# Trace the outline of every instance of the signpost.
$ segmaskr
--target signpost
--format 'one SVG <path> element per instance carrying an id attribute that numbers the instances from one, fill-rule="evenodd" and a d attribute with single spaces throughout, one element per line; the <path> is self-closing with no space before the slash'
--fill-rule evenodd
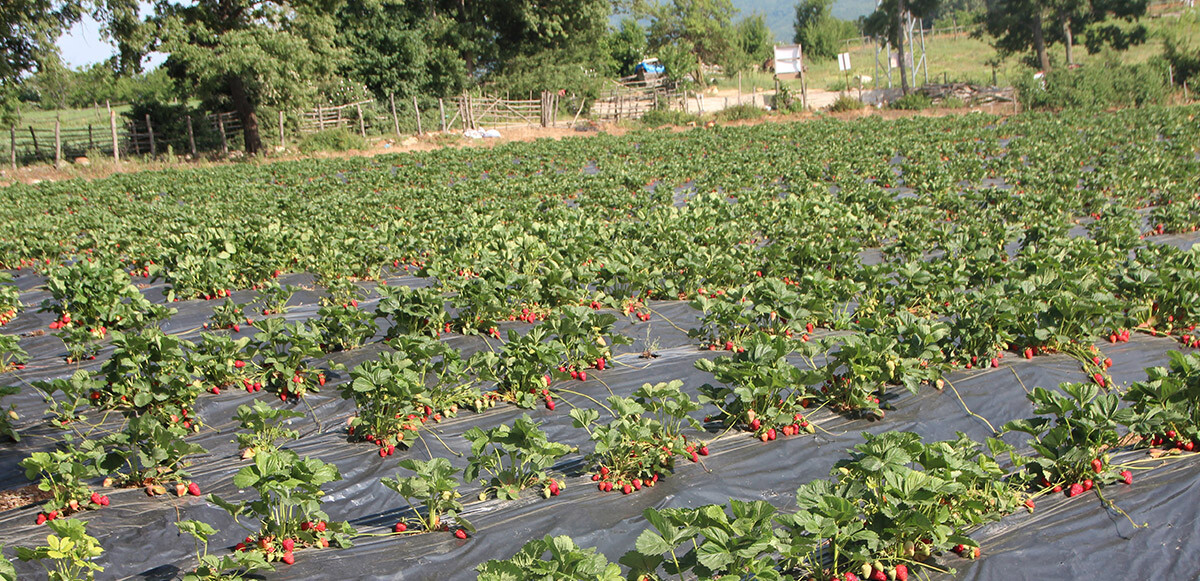
<path id="1" fill-rule="evenodd" d="M 795 44 L 793 45 L 782 45 L 774 47 L 774 54 L 775 76 L 778 82 L 779 76 L 785 74 L 795 74 L 801 79 L 801 86 L 802 106 L 807 108 L 807 95 L 804 74 L 803 51 L 801 45 Z"/>
<path id="2" fill-rule="evenodd" d="M 838 59 L 839 71 L 844 73 L 846 91 L 848 91 L 850 87 L 849 82 L 849 71 L 851 70 L 850 53 L 838 53 Z"/>

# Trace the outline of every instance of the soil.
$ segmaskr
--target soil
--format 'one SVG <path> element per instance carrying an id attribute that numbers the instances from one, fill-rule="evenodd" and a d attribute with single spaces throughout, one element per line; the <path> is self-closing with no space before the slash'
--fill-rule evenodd
<path id="1" fill-rule="evenodd" d="M 37 484 L 31 484 L 20 488 L 11 490 L 0 491 L 0 512 L 22 507 L 44 501 L 52 497 L 50 493 L 38 489 Z"/>

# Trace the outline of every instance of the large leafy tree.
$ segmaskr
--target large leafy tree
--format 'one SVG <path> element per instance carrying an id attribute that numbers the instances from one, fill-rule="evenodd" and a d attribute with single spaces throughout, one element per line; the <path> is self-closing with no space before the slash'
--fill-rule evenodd
<path id="1" fill-rule="evenodd" d="M 737 11 L 730 0 L 673 0 L 669 3 L 656 4 L 646 9 L 646 15 L 653 19 L 650 26 L 649 37 L 650 49 L 658 49 L 670 45 L 688 48 L 701 62 L 713 64 L 724 63 L 735 49 L 734 29 L 732 21 Z"/>
<path id="2" fill-rule="evenodd" d="M 855 34 L 854 24 L 834 17 L 830 11 L 834 0 L 802 0 L 795 5 L 794 42 L 802 46 L 806 57 L 819 59 L 836 57 L 842 45 L 842 40 Z"/>
<path id="3" fill-rule="evenodd" d="M 211 106 L 231 105 L 237 112 L 242 123 L 247 154 L 257 154 L 262 148 L 257 112 L 261 106 L 293 106 L 311 101 L 324 83 L 334 75 L 341 60 L 341 54 L 332 41 L 335 36 L 335 13 L 343 0 L 164 0 L 157 5 L 154 23 L 158 25 L 159 50 L 169 55 L 165 65 L 184 93 L 199 97 Z"/>
<path id="4" fill-rule="evenodd" d="M 347 76 L 359 81 L 380 97 L 390 94 L 404 97 L 427 94 L 441 97 L 460 92 L 467 83 L 466 56 L 474 45 L 466 38 L 470 24 L 462 22 L 456 17 L 461 13 L 453 7 L 439 6 L 437 2 L 414 2 L 403 0 L 348 0 L 337 14 L 338 26 L 337 43 L 349 51 L 343 71 Z"/>
<path id="5" fill-rule="evenodd" d="M 1015 54 L 1032 50 L 1042 71 L 1051 70 L 1048 47 L 1056 43 L 1064 44 L 1068 64 L 1074 64 L 1073 48 L 1078 35 L 1083 34 L 1088 51 L 1094 53 L 1107 46 L 1122 50 L 1146 40 L 1146 29 L 1134 22 L 1146 13 L 1147 0 L 988 0 L 984 24 L 988 33 L 995 38 L 994 45 L 1003 54 Z"/>

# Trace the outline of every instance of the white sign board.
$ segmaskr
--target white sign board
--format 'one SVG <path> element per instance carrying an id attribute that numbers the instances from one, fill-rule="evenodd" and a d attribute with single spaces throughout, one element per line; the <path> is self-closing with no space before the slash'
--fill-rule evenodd
<path id="1" fill-rule="evenodd" d="M 775 74 L 797 74 L 801 72 L 803 66 L 802 59 L 802 51 L 800 45 L 774 46 L 774 52 Z"/>
<path id="2" fill-rule="evenodd" d="M 840 53 L 838 55 L 839 71 L 848 71 L 851 69 L 850 58 L 850 53 Z"/>

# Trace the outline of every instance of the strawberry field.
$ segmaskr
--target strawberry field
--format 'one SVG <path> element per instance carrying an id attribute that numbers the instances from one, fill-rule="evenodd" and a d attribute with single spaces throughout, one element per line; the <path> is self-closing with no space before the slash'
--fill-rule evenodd
<path id="1" fill-rule="evenodd" d="M 1176 107 L 1095 115 L 1049 114 L 813 122 L 638 133 L 356 159 L 320 160 L 131 175 L 0 189 L 0 406 L 0 488 L 7 491 L 0 579 L 491 579 L 1007 579 L 1138 571 L 1141 577 L 1193 578 L 1199 570 L 1200 333 L 1200 108 Z"/>

